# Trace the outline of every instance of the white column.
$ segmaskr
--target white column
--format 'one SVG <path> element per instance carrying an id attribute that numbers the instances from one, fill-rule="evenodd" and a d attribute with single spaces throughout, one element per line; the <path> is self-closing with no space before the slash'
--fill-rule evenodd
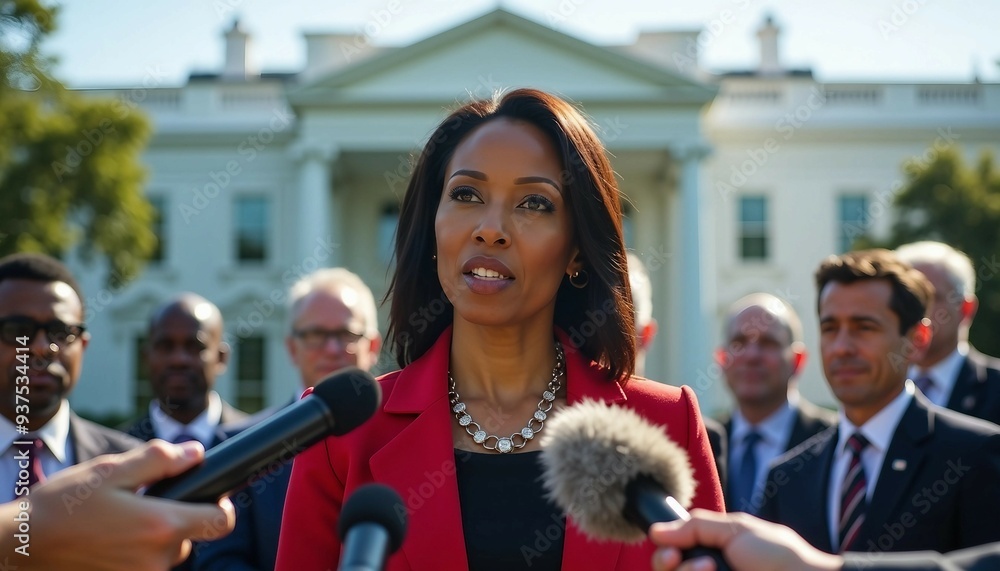
<path id="1" fill-rule="evenodd" d="M 336 198 L 332 186 L 332 174 L 333 164 L 338 154 L 336 147 L 328 144 L 299 144 L 293 146 L 291 151 L 299 166 L 299 186 L 292 225 L 296 237 L 294 247 L 295 258 L 289 265 L 311 269 L 314 265 L 318 267 L 333 267 L 339 265 L 341 260 L 340 249 L 342 239 L 338 222 Z"/>
<path id="2" fill-rule="evenodd" d="M 708 146 L 690 145 L 672 151 L 681 168 L 680 193 L 680 241 L 679 245 L 680 293 L 680 329 L 684 334 L 678 337 L 683 345 L 677 353 L 680 360 L 680 382 L 691 385 L 696 391 L 703 410 L 711 411 L 715 403 L 717 391 L 722 389 L 715 383 L 698 382 L 706 378 L 706 372 L 712 364 L 712 328 L 715 320 L 713 306 L 716 296 L 714 251 L 711 227 L 711 202 L 703 196 L 700 180 L 701 161 L 709 154 Z"/>

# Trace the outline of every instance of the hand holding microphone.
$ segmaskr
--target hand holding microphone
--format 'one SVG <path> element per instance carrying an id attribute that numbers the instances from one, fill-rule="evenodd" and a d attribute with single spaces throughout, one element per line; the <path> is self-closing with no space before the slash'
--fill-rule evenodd
<path id="1" fill-rule="evenodd" d="M 289 459 L 329 435 L 343 435 L 365 422 L 374 414 L 381 402 L 381 387 L 370 374 L 355 367 L 348 367 L 335 372 L 317 385 L 311 394 L 267 419 L 207 451 L 203 462 L 177 476 L 161 481 L 147 489 L 144 495 L 189 502 L 214 502 L 245 484 L 249 476 L 267 468 L 272 463 Z"/>
<path id="2" fill-rule="evenodd" d="M 544 485 L 550 496 L 585 533 L 595 538 L 631 542 L 643 540 L 654 523 L 690 519 L 685 507 L 693 497 L 695 484 L 686 452 L 667 438 L 662 429 L 651 424 L 633 411 L 592 401 L 585 401 L 562 410 L 551 422 L 542 441 L 542 457 Z M 695 548 L 684 553 L 685 559 L 705 555 L 714 558 L 718 571 L 727 571 L 729 567 L 718 550 Z"/>

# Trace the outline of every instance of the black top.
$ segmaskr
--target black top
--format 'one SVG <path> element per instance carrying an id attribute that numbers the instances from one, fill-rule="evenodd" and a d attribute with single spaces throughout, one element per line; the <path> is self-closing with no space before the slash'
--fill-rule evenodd
<path id="1" fill-rule="evenodd" d="M 560 570 L 565 532 L 565 519 L 558 507 L 545 498 L 541 480 L 540 451 L 512 454 L 478 453 L 456 450 L 456 472 L 462 516 L 462 522 L 469 567 L 469 571 L 507 571 L 515 569 L 529 569 L 533 571 L 556 571 Z"/>

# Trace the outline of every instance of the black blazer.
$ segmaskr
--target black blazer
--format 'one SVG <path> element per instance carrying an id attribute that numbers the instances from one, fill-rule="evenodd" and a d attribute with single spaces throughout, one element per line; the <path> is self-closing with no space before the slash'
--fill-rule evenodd
<path id="1" fill-rule="evenodd" d="M 141 445 L 142 441 L 114 429 L 108 428 L 82 418 L 71 412 L 70 421 L 70 432 L 74 449 L 75 463 L 81 463 L 101 455 L 125 452 Z"/>
<path id="2" fill-rule="evenodd" d="M 877 554 L 859 553 L 845 554 L 844 571 L 957 571 L 995 571 L 1000 568 L 1000 543 L 993 543 L 963 550 L 943 555 L 933 552 L 920 552 L 889 554 Z"/>
<path id="3" fill-rule="evenodd" d="M 837 423 L 837 413 L 820 407 L 800 397 L 795 412 L 793 426 L 788 441 L 784 447 L 785 452 L 790 450 L 817 434 L 829 428 Z M 728 511 L 732 511 L 736 508 L 730 505 L 731 501 L 731 492 L 726 484 L 728 473 L 724 476 L 720 473 Z M 730 416 L 725 421 L 724 427 L 727 440 L 727 448 L 726 457 L 728 460 L 728 451 L 733 445 L 730 439 L 732 432 L 732 420 Z"/>
<path id="4" fill-rule="evenodd" d="M 908 551 L 929 550 L 945 552 L 1000 540 L 1000 526 L 996 523 L 1000 508 L 1000 493 L 996 484 L 1000 479 L 1000 427 L 934 405 L 918 392 L 904 413 L 891 440 L 871 499 L 866 518 L 854 547 L 858 551 Z M 769 472 L 760 517 L 789 526 L 817 548 L 832 552 L 828 519 L 828 493 L 833 456 L 838 438 L 838 428 L 834 426 L 809 440 L 779 458 Z"/>
<path id="5" fill-rule="evenodd" d="M 248 418 L 247 414 L 233 407 L 224 400 L 222 402 L 222 412 L 220 421 L 220 425 L 216 428 L 213 442 L 209 443 L 206 448 L 214 447 L 227 438 L 223 425 L 242 421 Z M 123 429 L 128 434 L 144 441 L 148 441 L 156 438 L 155 429 L 150 414 L 147 412 Z"/>
<path id="6" fill-rule="evenodd" d="M 960 369 L 946 408 L 995 423 L 1000 425 L 1000 360 L 971 349 Z"/>
<path id="7" fill-rule="evenodd" d="M 726 480 L 728 473 L 728 437 L 726 428 L 720 422 L 708 417 L 703 417 L 703 421 L 708 435 L 709 443 L 713 453 L 722 489 L 726 491 Z"/>

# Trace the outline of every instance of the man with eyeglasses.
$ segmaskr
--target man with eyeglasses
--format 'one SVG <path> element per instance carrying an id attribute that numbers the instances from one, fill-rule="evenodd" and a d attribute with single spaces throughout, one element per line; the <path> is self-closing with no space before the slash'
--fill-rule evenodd
<path id="1" fill-rule="evenodd" d="M 298 370 L 302 389 L 314 386 L 332 372 L 347 366 L 355 366 L 368 371 L 376 365 L 381 339 L 378 329 L 377 310 L 372 292 L 357 275 L 343 268 L 320 269 L 302 278 L 290 288 L 288 303 L 289 322 L 286 346 L 290 359 Z M 285 494 L 291 470 L 291 462 L 286 462 L 270 473 L 251 475 L 246 489 L 233 495 L 232 500 L 237 509 L 236 527 L 232 534 L 220 540 L 196 546 L 196 570 L 270 570 L 274 568 Z M 228 433 L 233 434 L 276 412 L 271 409 L 254 416 L 248 421 L 233 427 Z"/>
<path id="2" fill-rule="evenodd" d="M 103 454 L 127 451 L 142 444 L 131 437 L 80 418 L 71 409 L 67 398 L 76 385 L 81 372 L 84 351 L 90 339 L 84 324 L 84 310 L 79 286 L 69 270 L 59 261 L 41 254 L 16 254 L 0 259 L 0 454 L 0 502 L 28 499 L 32 486 L 44 481 L 48 475 Z"/>

